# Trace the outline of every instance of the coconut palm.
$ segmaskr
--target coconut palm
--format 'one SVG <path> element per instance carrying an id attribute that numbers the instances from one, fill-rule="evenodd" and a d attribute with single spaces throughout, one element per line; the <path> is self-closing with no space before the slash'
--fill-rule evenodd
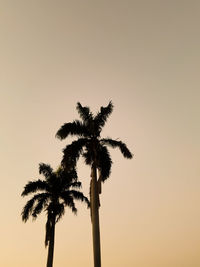
<path id="1" fill-rule="evenodd" d="M 76 190 L 81 187 L 81 183 L 77 181 L 77 176 L 76 171 L 72 169 L 67 172 L 61 167 L 56 171 L 53 171 L 50 165 L 42 163 L 39 166 L 39 173 L 44 176 L 44 180 L 38 179 L 39 180 L 30 181 L 26 184 L 23 191 L 21 195 L 24 197 L 30 194 L 33 194 L 32 198 L 27 202 L 22 211 L 22 220 L 25 222 L 32 216 L 35 220 L 42 211 L 46 211 L 47 216 L 46 229 L 45 243 L 45 247 L 49 246 L 48 247 L 47 267 L 52 267 L 53 265 L 54 244 L 55 230 L 55 224 L 61 219 L 64 214 L 66 205 L 70 208 L 75 215 L 77 212 L 75 205 L 74 200 L 79 200 L 85 202 L 89 205 L 89 201 L 81 192 Z"/>
<path id="2" fill-rule="evenodd" d="M 99 195 L 101 192 L 101 184 L 110 176 L 112 161 L 107 147 L 119 148 L 124 157 L 129 159 L 133 157 L 125 144 L 119 140 L 114 140 L 110 138 L 101 138 L 101 133 L 102 129 L 113 110 L 113 105 L 110 101 L 107 107 L 100 107 L 100 111 L 95 115 L 92 114 L 89 107 L 83 107 L 78 101 L 77 106 L 77 110 L 80 116 L 81 120 L 75 120 L 69 123 L 65 123 L 57 132 L 56 137 L 62 140 L 69 136 L 79 137 L 63 150 L 64 154 L 63 157 L 62 164 L 67 170 L 71 166 L 75 166 L 80 154 L 84 157 L 86 164 L 91 166 L 90 198 L 91 208 L 92 231 L 93 237 L 94 267 L 101 267 L 100 237 L 99 220 L 99 205 L 100 207 Z"/>

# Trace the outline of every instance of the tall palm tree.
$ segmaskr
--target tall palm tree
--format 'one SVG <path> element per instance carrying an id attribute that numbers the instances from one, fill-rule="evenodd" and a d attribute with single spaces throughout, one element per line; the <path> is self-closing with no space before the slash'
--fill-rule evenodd
<path id="1" fill-rule="evenodd" d="M 30 181 L 26 184 L 23 191 L 21 195 L 24 197 L 30 194 L 34 194 L 31 199 L 27 202 L 22 211 L 22 219 L 25 223 L 31 215 L 35 220 L 39 214 L 44 210 L 47 214 L 45 245 L 48 248 L 47 267 L 52 267 L 53 265 L 54 244 L 55 230 L 55 225 L 61 218 L 64 214 L 66 205 L 76 214 L 77 210 L 75 206 L 74 200 L 79 200 L 87 203 L 89 208 L 89 202 L 87 198 L 81 192 L 76 190 L 81 187 L 81 183 L 77 181 L 77 176 L 76 171 L 72 169 L 68 172 L 64 171 L 64 169 L 60 167 L 57 171 L 53 171 L 50 165 L 42 163 L 39 166 L 39 173 L 44 176 L 44 180 L 38 179 L 39 180 Z"/>
<path id="2" fill-rule="evenodd" d="M 84 157 L 86 164 L 91 166 L 90 198 L 93 241 L 94 265 L 96 267 L 101 267 L 100 237 L 99 220 L 99 205 L 100 207 L 99 195 L 101 192 L 101 184 L 110 176 L 112 161 L 107 147 L 119 148 L 124 157 L 129 159 L 132 158 L 132 154 L 124 143 L 118 140 L 114 140 L 110 138 L 102 138 L 100 136 L 102 129 L 113 110 L 113 105 L 110 101 L 107 107 L 100 107 L 100 111 L 95 115 L 92 114 L 89 107 L 83 107 L 78 101 L 77 106 L 77 110 L 80 116 L 81 120 L 76 120 L 72 122 L 64 124 L 58 131 L 56 135 L 61 140 L 69 136 L 79 137 L 63 150 L 64 154 L 63 156 L 62 165 L 67 169 L 74 165 L 75 166 L 80 154 Z M 97 170 L 98 172 L 98 178 L 97 175 Z"/>

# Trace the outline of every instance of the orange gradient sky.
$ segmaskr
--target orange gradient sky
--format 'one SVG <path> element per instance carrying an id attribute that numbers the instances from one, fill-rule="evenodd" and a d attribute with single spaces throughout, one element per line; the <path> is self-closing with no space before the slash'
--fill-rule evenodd
<path id="1" fill-rule="evenodd" d="M 183 0 L 166 1 L 162 0 L 124 0 L 78 1 L 58 0 L 0 0 L 0 120 L 1 124 L 0 141 L 1 183 L 0 204 L 1 218 L 0 267 L 42 267 L 46 265 L 46 257 L 47 251 L 44 246 L 45 226 L 45 215 L 40 216 L 35 222 L 22 223 L 20 215 L 23 206 L 27 200 L 20 197 L 23 187 L 29 180 L 38 178 L 38 164 L 42 162 L 51 164 L 56 169 L 62 157 L 62 148 L 72 140 L 60 141 L 55 138 L 55 133 L 64 122 L 68 122 L 78 118 L 75 104 L 79 101 L 84 105 L 88 105 L 96 112 L 101 105 L 108 105 L 109 99 L 113 101 L 115 108 L 103 132 L 103 136 L 122 139 L 136 156 L 131 160 L 124 159 L 119 151 L 110 151 L 114 162 L 110 179 L 103 185 L 100 214 L 102 253 L 102 267 L 200 267 L 200 261 L 200 119 L 200 51 L 200 2 Z M 93 266 L 90 214 L 86 207 L 78 204 L 78 216 L 72 215 L 68 209 L 63 220 L 56 225 L 56 235 L 54 267 L 64 267 Z M 83 184 L 83 191 L 87 196 L 90 171 L 80 160 L 78 167 L 79 177 Z"/>

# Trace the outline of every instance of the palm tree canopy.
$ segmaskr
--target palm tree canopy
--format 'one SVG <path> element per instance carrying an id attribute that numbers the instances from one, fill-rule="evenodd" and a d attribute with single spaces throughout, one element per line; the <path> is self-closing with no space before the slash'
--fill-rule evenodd
<path id="1" fill-rule="evenodd" d="M 56 137 L 62 140 L 69 136 L 75 136 L 79 137 L 69 145 L 67 145 L 63 151 L 64 154 L 62 162 L 63 166 L 67 168 L 72 164 L 75 166 L 78 159 L 81 154 L 84 158 L 86 164 L 90 165 L 95 164 L 101 174 L 101 180 L 104 181 L 109 177 L 111 170 L 112 161 L 107 147 L 117 148 L 121 151 L 122 155 L 126 158 L 131 159 L 133 155 L 132 154 L 127 147 L 126 144 L 119 140 L 114 140 L 110 138 L 101 138 L 100 134 L 108 118 L 113 110 L 113 103 L 110 101 L 106 107 L 101 107 L 99 112 L 95 115 L 91 112 L 89 107 L 84 107 L 78 102 L 76 107 L 81 119 L 82 120 L 76 120 L 70 123 L 66 123 L 57 131 Z"/>
<path id="2" fill-rule="evenodd" d="M 89 107 L 84 107 L 78 102 L 76 107 L 81 119 L 69 123 L 65 123 L 57 132 L 56 137 L 62 140 L 69 136 L 75 136 L 79 137 L 69 145 L 67 145 L 63 151 L 64 155 L 63 157 L 62 164 L 67 168 L 73 164 L 75 166 L 78 159 L 81 154 L 84 158 L 86 164 L 91 165 L 94 163 L 101 173 L 101 178 L 103 182 L 109 177 L 111 170 L 112 161 L 107 147 L 110 147 L 114 148 L 118 147 L 122 154 L 126 158 L 131 159 L 133 155 L 132 154 L 127 147 L 126 144 L 118 140 L 114 140 L 110 138 L 104 138 L 102 139 L 100 135 L 103 127 L 113 110 L 113 105 L 111 101 L 106 107 L 101 107 L 99 112 L 95 115 L 91 112 Z"/>
<path id="3" fill-rule="evenodd" d="M 23 197 L 28 195 L 33 194 L 32 199 L 28 200 L 21 213 L 23 222 L 26 222 L 31 215 L 35 220 L 39 214 L 44 210 L 47 212 L 46 237 L 45 245 L 47 245 L 49 240 L 48 236 L 49 228 L 51 225 L 51 219 L 53 215 L 57 223 L 64 214 L 65 210 L 64 208 L 67 206 L 76 214 L 77 210 L 75 206 L 74 200 L 78 200 L 87 203 L 89 208 L 89 202 L 87 198 L 83 195 L 84 194 L 76 189 L 81 189 L 81 183 L 77 179 L 77 172 L 73 169 L 67 172 L 61 167 L 56 171 L 54 172 L 50 165 L 42 163 L 39 166 L 39 173 L 44 176 L 44 180 L 38 179 L 39 180 L 30 181 L 26 184 L 22 193 Z"/>

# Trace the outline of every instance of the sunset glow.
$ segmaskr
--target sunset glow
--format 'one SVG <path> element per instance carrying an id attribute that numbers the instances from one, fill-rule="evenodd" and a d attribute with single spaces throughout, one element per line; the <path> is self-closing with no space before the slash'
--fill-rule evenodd
<path id="1" fill-rule="evenodd" d="M 125 160 L 118 150 L 109 149 L 113 162 L 111 177 L 102 186 L 100 215 L 102 262 L 102 267 L 200 267 L 200 163 L 200 103 L 199 76 L 200 64 L 200 1 L 162 1 L 157 0 L 131 1 L 127 0 L 121 1 L 109 0 L 93 1 L 13 0 L 1 0 L 0 10 L 1 32 L 0 90 L 1 144 L 0 160 L 1 164 L 1 250 L 0 267 L 42 267 L 46 265 L 47 250 L 44 245 L 46 217 L 44 213 L 35 221 L 22 222 L 20 214 L 26 201 L 20 196 L 24 186 L 27 182 L 38 178 L 38 163 L 46 162 L 56 169 L 62 158 L 62 150 L 73 138 L 60 141 L 54 136 L 62 124 L 79 118 L 76 108 L 77 102 L 91 107 L 95 114 L 101 106 L 106 106 L 111 99 L 115 107 L 102 132 L 102 136 L 123 140 L 134 154 L 133 160 Z M 90 212 L 82 205 L 77 203 L 78 213 L 76 217 L 67 208 L 64 217 L 56 226 L 54 267 L 64 267 L 93 266 L 92 239 Z M 79 178 L 83 185 L 81 190 L 88 198 L 89 194 L 90 168 L 81 159 L 78 164 Z"/>

